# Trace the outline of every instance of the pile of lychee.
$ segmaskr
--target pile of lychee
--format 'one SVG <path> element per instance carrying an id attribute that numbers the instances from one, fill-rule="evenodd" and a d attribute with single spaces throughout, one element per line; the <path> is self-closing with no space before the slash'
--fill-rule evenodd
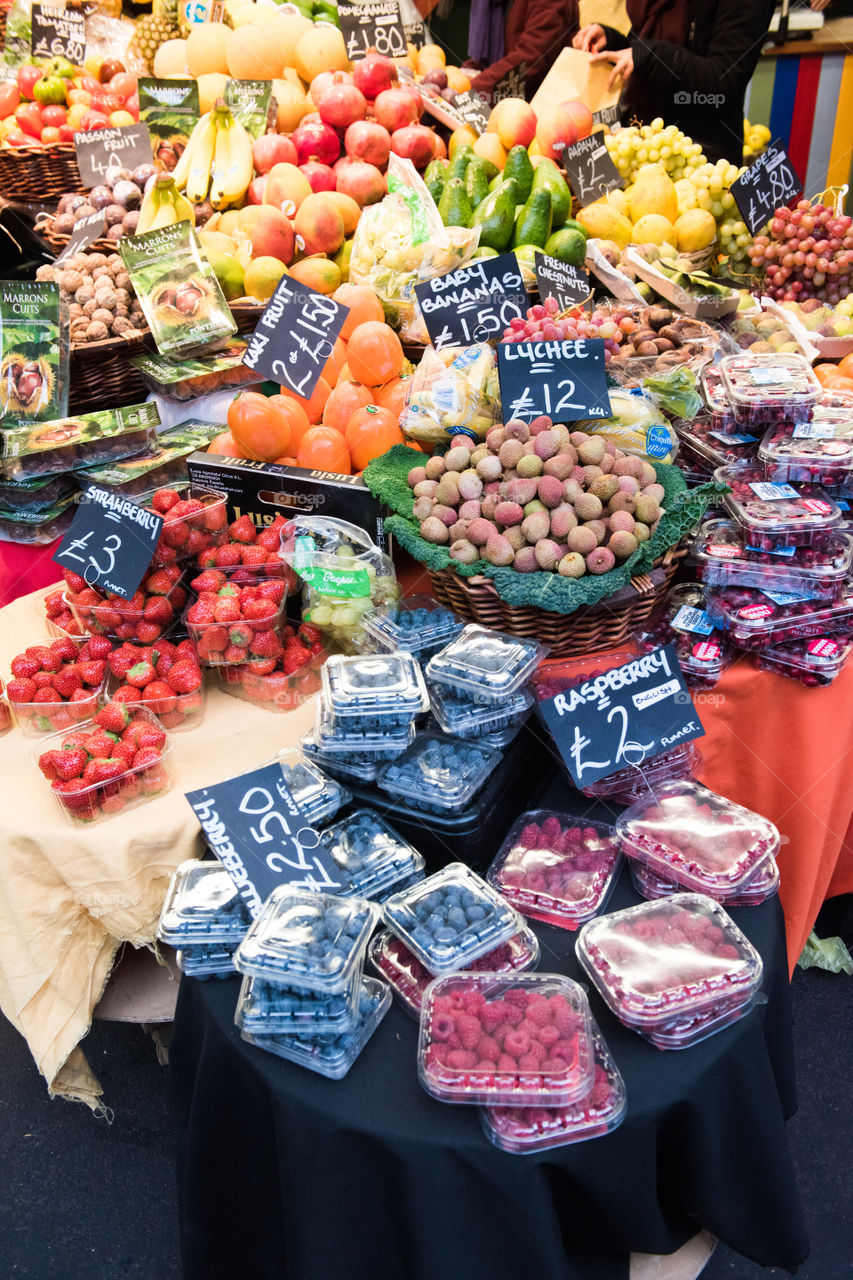
<path id="1" fill-rule="evenodd" d="M 407 481 L 414 494 L 413 515 L 425 540 L 448 547 L 451 559 L 468 565 L 482 558 L 494 566 L 510 566 L 521 572 L 551 571 L 572 578 L 605 573 L 631 556 L 653 533 L 661 517 L 664 494 L 653 465 L 639 457 L 627 455 L 607 437 L 569 429 L 542 415 L 528 424 L 516 418 L 491 429 L 482 444 L 456 438 L 447 452 L 409 470 Z"/>

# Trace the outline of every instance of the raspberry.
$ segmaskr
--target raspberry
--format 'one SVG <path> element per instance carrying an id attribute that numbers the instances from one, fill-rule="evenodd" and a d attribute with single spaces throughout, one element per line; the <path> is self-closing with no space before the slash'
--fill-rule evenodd
<path id="1" fill-rule="evenodd" d="M 518 1060 L 518 1067 L 523 1071 L 537 1071 L 539 1067 L 539 1059 L 531 1051 L 520 1056 Z"/>
<path id="2" fill-rule="evenodd" d="M 571 1035 L 575 1032 L 577 1024 L 575 1016 L 569 1005 L 563 1000 L 560 1007 L 554 1011 L 554 1025 L 563 1037 Z"/>
<path id="3" fill-rule="evenodd" d="M 518 1004 L 506 1003 L 504 1015 L 505 1021 L 513 1027 L 517 1027 L 524 1019 L 524 1011 Z"/>
<path id="4" fill-rule="evenodd" d="M 478 1045 L 482 1032 L 480 1020 L 471 1014 L 459 1014 L 456 1018 L 456 1030 L 460 1038 L 463 1049 L 473 1049 Z"/>
<path id="5" fill-rule="evenodd" d="M 531 1043 L 528 1056 L 532 1056 L 538 1063 L 545 1059 L 548 1055 L 548 1049 L 538 1040 L 533 1039 Z"/>
<path id="6" fill-rule="evenodd" d="M 487 1035 L 482 1035 L 479 1040 L 476 1046 L 476 1050 L 478 1057 L 482 1060 L 487 1060 L 491 1063 L 496 1063 L 500 1056 L 501 1050 L 495 1039 Z"/>
<path id="7" fill-rule="evenodd" d="M 478 1059 L 475 1053 L 465 1049 L 455 1049 L 448 1054 L 447 1061 L 447 1065 L 454 1070 L 469 1070 L 476 1066 Z"/>
<path id="8" fill-rule="evenodd" d="M 504 1040 L 504 1052 L 516 1058 L 528 1053 L 531 1044 L 530 1037 L 524 1032 L 515 1030 L 508 1033 Z"/>
<path id="9" fill-rule="evenodd" d="M 515 1073 L 517 1070 L 517 1065 L 514 1058 L 503 1052 L 498 1059 L 496 1066 L 497 1072 L 506 1072 Z"/>
<path id="10" fill-rule="evenodd" d="M 587 1099 L 587 1104 L 590 1109 L 597 1110 L 602 1110 L 609 1105 L 612 1092 L 609 1081 L 597 1083 L 594 1085 Z"/>
<path id="11" fill-rule="evenodd" d="M 538 1039 L 540 1044 L 547 1048 L 552 1047 L 560 1038 L 560 1033 L 556 1027 L 552 1025 L 548 1025 L 540 1028 L 538 1035 Z"/>
<path id="12" fill-rule="evenodd" d="M 448 1041 L 452 1035 L 455 1029 L 455 1023 L 452 1015 L 439 1013 L 433 1017 L 431 1024 L 431 1035 L 434 1041 Z"/>
<path id="13" fill-rule="evenodd" d="M 740 959 L 740 954 L 738 950 L 735 946 L 728 944 L 724 944 L 716 948 L 716 955 L 721 958 L 736 960 Z"/>

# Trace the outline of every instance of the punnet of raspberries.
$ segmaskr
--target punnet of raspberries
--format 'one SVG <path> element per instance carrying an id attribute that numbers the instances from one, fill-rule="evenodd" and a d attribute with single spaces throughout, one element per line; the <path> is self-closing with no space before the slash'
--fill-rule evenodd
<path id="1" fill-rule="evenodd" d="M 196 576 L 191 584 L 198 596 L 185 613 L 185 623 L 196 648 L 199 661 L 207 665 L 247 663 L 252 657 L 263 660 L 276 659 L 281 655 L 283 647 L 280 634 L 287 588 L 281 579 L 265 578 L 243 585 L 230 581 L 220 570 L 208 569 Z"/>
<path id="2" fill-rule="evenodd" d="M 280 559 L 281 532 L 286 523 L 282 515 L 276 515 L 271 523 L 258 530 L 249 515 L 242 515 L 233 521 L 227 528 L 227 540 L 200 553 L 195 560 L 200 569 L 214 568 L 227 571 L 235 582 L 252 581 L 252 573 L 272 577 L 279 577 L 284 580 L 289 594 L 298 587 L 298 579 L 293 569 Z"/>
<path id="3" fill-rule="evenodd" d="M 418 1061 L 420 1080 L 427 1092 L 445 1101 L 502 1105 L 567 1105 L 588 1093 L 595 1076 L 589 1005 L 583 989 L 562 975 L 520 974 L 505 977 L 467 972 L 438 978 L 426 992 L 421 1010 Z"/>
<path id="4" fill-rule="evenodd" d="M 152 510 L 163 517 L 164 525 L 153 556 L 153 565 L 167 566 L 196 557 L 210 548 L 225 542 L 227 534 L 226 496 L 218 492 L 190 486 L 189 496 L 182 496 L 176 489 L 162 488 L 156 491 L 146 509 Z"/>
<path id="5" fill-rule="evenodd" d="M 187 638 L 175 644 L 164 639 L 148 647 L 124 643 L 110 654 L 108 661 L 109 669 L 116 684 L 111 699 L 131 707 L 142 706 L 153 712 L 167 729 L 192 727 L 200 721 L 204 705 L 203 673 L 198 663 L 192 641 Z"/>
<path id="6" fill-rule="evenodd" d="M 65 598 L 83 631 L 91 635 L 105 635 L 119 641 L 135 641 L 142 644 L 151 644 L 162 637 L 174 624 L 186 602 L 187 594 L 182 584 L 182 572 L 176 565 L 149 569 L 132 598 L 126 600 L 112 592 L 105 593 L 89 586 L 81 576 L 67 569 L 62 569 L 66 585 Z"/>
<path id="7" fill-rule="evenodd" d="M 274 657 L 252 652 L 243 663 L 219 665 L 219 674 L 223 687 L 226 691 L 275 711 L 292 710 L 320 689 L 321 681 L 319 671 L 326 659 L 328 652 L 318 628 L 303 622 L 296 630 L 289 624 L 282 628 L 278 651 Z"/>
<path id="8" fill-rule="evenodd" d="M 61 730 L 88 719 L 95 713 L 105 687 L 107 667 L 106 660 L 112 648 L 111 642 L 104 637 L 92 637 L 82 644 L 68 637 L 30 646 L 11 661 L 11 675 L 6 692 L 7 699 L 14 709 L 20 726 L 26 734 L 37 734 Z"/>
<path id="9" fill-rule="evenodd" d="M 75 821 L 86 823 L 120 812 L 132 803 L 160 794 L 168 788 L 169 778 L 165 762 L 171 748 L 169 737 L 156 717 L 144 708 L 135 708 L 113 700 L 100 709 L 94 718 L 73 731 L 56 736 L 53 746 L 37 755 L 38 766 L 64 811 Z"/>
<path id="10" fill-rule="evenodd" d="M 85 634 L 67 602 L 61 587 L 47 593 L 44 597 L 45 614 L 49 633 L 53 635 L 62 635 L 81 636 Z"/>

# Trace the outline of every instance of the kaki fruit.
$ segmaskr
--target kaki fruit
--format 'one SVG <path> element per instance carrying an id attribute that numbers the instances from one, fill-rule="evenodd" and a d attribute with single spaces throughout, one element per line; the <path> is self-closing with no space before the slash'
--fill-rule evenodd
<path id="1" fill-rule="evenodd" d="M 405 439 L 394 414 L 390 410 L 382 408 L 374 404 L 369 404 L 352 415 L 346 428 L 345 437 L 354 469 L 361 471 L 372 459 L 382 455 L 395 444 L 405 444 Z"/>
<path id="2" fill-rule="evenodd" d="M 235 397 L 228 409 L 227 420 L 231 435 L 246 457 L 262 461 L 270 461 L 287 452 L 290 444 L 292 424 L 301 425 L 302 421 L 308 426 L 307 414 L 300 406 L 284 397 L 268 397 L 256 392 L 245 392 Z"/>

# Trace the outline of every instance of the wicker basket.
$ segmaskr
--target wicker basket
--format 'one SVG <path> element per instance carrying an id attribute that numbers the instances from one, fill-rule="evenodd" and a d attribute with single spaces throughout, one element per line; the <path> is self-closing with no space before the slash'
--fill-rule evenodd
<path id="1" fill-rule="evenodd" d="M 671 547 L 650 572 L 633 579 L 630 584 L 596 606 L 583 607 L 566 616 L 533 607 L 518 607 L 507 604 L 498 594 L 491 580 L 483 576 L 463 577 L 451 568 L 428 572 L 433 591 L 439 601 L 467 620 L 547 644 L 553 657 L 578 656 L 624 644 L 647 620 L 653 608 L 672 581 L 685 550 Z"/>
<path id="2" fill-rule="evenodd" d="M 256 327 L 265 308 L 265 303 L 235 302 L 228 305 L 238 327 L 238 332 L 243 334 L 252 332 Z"/>
<path id="3" fill-rule="evenodd" d="M 8 148 L 0 150 L 0 194 L 11 203 L 56 204 L 64 193 L 84 193 L 85 189 L 81 182 L 74 144 L 69 142 L 39 147 Z"/>
<path id="4" fill-rule="evenodd" d="M 36 230 L 54 251 L 58 257 L 67 246 L 71 237 L 66 233 L 59 233 L 55 231 L 56 215 L 49 214 L 41 216 L 37 221 Z M 111 253 L 117 250 L 117 242 L 103 235 L 88 245 L 86 251 Z"/>
<path id="5" fill-rule="evenodd" d="M 81 344 L 72 348 L 70 362 L 69 413 L 79 414 L 144 402 L 148 392 L 140 372 L 129 363 L 130 358 L 154 347 L 147 331 L 141 335 L 129 338 L 117 337 L 96 343 Z"/>

